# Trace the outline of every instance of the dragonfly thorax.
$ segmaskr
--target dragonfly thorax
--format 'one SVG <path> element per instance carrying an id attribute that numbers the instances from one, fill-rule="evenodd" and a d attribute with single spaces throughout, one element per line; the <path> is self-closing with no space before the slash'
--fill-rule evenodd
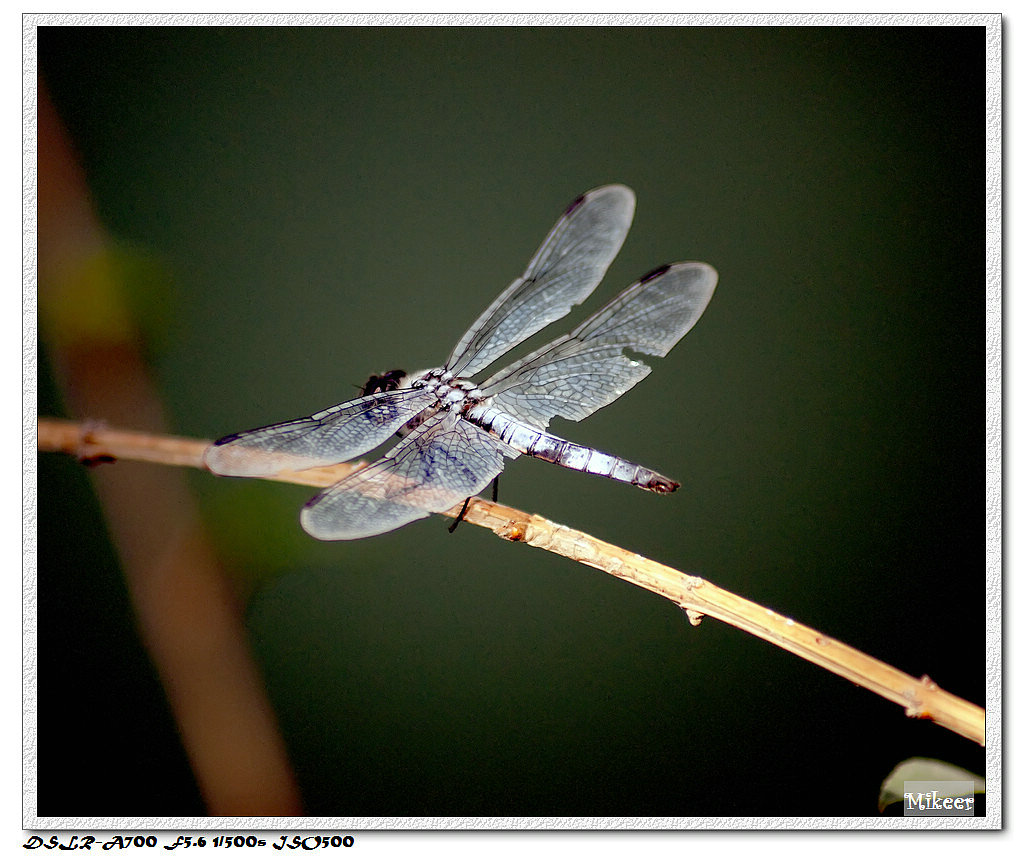
<path id="1" fill-rule="evenodd" d="M 471 381 L 463 378 L 455 378 L 451 372 L 442 367 L 422 372 L 415 372 L 409 376 L 411 380 L 407 385 L 414 389 L 432 389 L 438 397 L 438 407 L 443 410 L 458 409 L 465 410 L 482 402 L 485 397 L 481 395 L 478 386 Z"/>
<path id="2" fill-rule="evenodd" d="M 433 368 L 429 370 L 411 372 L 406 379 L 406 385 L 414 389 L 435 388 L 441 384 L 447 383 L 452 377 L 450 372 L 443 368 Z"/>

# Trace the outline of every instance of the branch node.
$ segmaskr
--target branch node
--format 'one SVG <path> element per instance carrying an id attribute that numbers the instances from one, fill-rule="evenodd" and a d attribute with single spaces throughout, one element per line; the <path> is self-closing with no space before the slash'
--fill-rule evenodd
<path id="1" fill-rule="evenodd" d="M 73 456 L 82 464 L 88 467 L 94 467 L 106 463 L 115 463 L 117 458 L 97 435 L 102 433 L 106 428 L 106 423 L 100 420 L 84 420 L 78 427 L 76 434 Z"/>
<path id="2" fill-rule="evenodd" d="M 527 526 L 514 519 L 507 521 L 497 528 L 493 530 L 497 536 L 508 541 L 517 542 L 525 540 L 527 533 Z"/>

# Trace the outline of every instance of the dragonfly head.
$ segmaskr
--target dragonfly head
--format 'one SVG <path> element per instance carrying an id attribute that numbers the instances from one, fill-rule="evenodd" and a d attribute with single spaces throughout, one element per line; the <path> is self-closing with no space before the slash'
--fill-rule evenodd
<path id="1" fill-rule="evenodd" d="M 385 372 L 381 375 L 371 375 L 362 389 L 362 396 L 367 396 L 379 392 L 388 392 L 400 388 L 406 384 L 407 373 L 402 370 L 396 369 Z"/>

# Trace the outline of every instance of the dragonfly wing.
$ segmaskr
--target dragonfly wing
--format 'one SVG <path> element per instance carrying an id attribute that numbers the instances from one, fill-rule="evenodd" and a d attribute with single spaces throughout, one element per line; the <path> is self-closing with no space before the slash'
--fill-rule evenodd
<path id="1" fill-rule="evenodd" d="M 631 189 L 621 185 L 610 185 L 587 192 L 572 203 L 548 235 L 522 275 L 507 287 L 464 335 L 451 354 L 445 366 L 457 377 L 472 377 L 496 359 L 544 327 L 567 314 L 572 307 L 584 301 L 597 286 L 621 247 L 631 224 L 636 199 Z"/>
<path id="2" fill-rule="evenodd" d="M 209 469 L 220 475 L 258 477 L 334 464 L 354 458 L 380 445 L 405 424 L 437 401 L 436 393 L 428 389 L 404 389 L 377 393 L 337 405 L 308 417 L 272 425 L 221 438 L 205 450 L 204 460 Z"/>
<path id="3" fill-rule="evenodd" d="M 663 357 L 693 327 L 708 305 L 717 283 L 717 272 L 705 263 L 689 262 L 661 267 L 642 278 L 571 332 L 507 367 L 481 386 L 483 395 L 493 396 L 492 404 L 513 416 L 543 429 L 555 415 L 577 422 L 621 396 L 649 373 L 650 367 L 624 352 L 627 350 Z"/>
<path id="4" fill-rule="evenodd" d="M 320 540 L 351 540 L 385 533 L 435 512 L 446 511 L 483 489 L 502 470 L 505 458 L 514 458 L 519 454 L 493 436 L 450 411 L 436 414 L 423 423 L 378 461 L 350 475 L 312 499 L 302 510 L 300 520 L 307 533 Z"/>

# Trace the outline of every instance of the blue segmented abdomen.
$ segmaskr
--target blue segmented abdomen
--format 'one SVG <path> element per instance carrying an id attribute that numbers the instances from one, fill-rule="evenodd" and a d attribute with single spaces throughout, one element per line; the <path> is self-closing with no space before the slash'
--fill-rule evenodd
<path id="1" fill-rule="evenodd" d="M 476 405 L 463 413 L 466 419 L 495 435 L 518 452 L 564 467 L 628 483 L 643 489 L 659 493 L 671 493 L 679 487 L 678 483 L 652 470 L 619 457 L 571 442 L 519 422 L 497 408 Z"/>

